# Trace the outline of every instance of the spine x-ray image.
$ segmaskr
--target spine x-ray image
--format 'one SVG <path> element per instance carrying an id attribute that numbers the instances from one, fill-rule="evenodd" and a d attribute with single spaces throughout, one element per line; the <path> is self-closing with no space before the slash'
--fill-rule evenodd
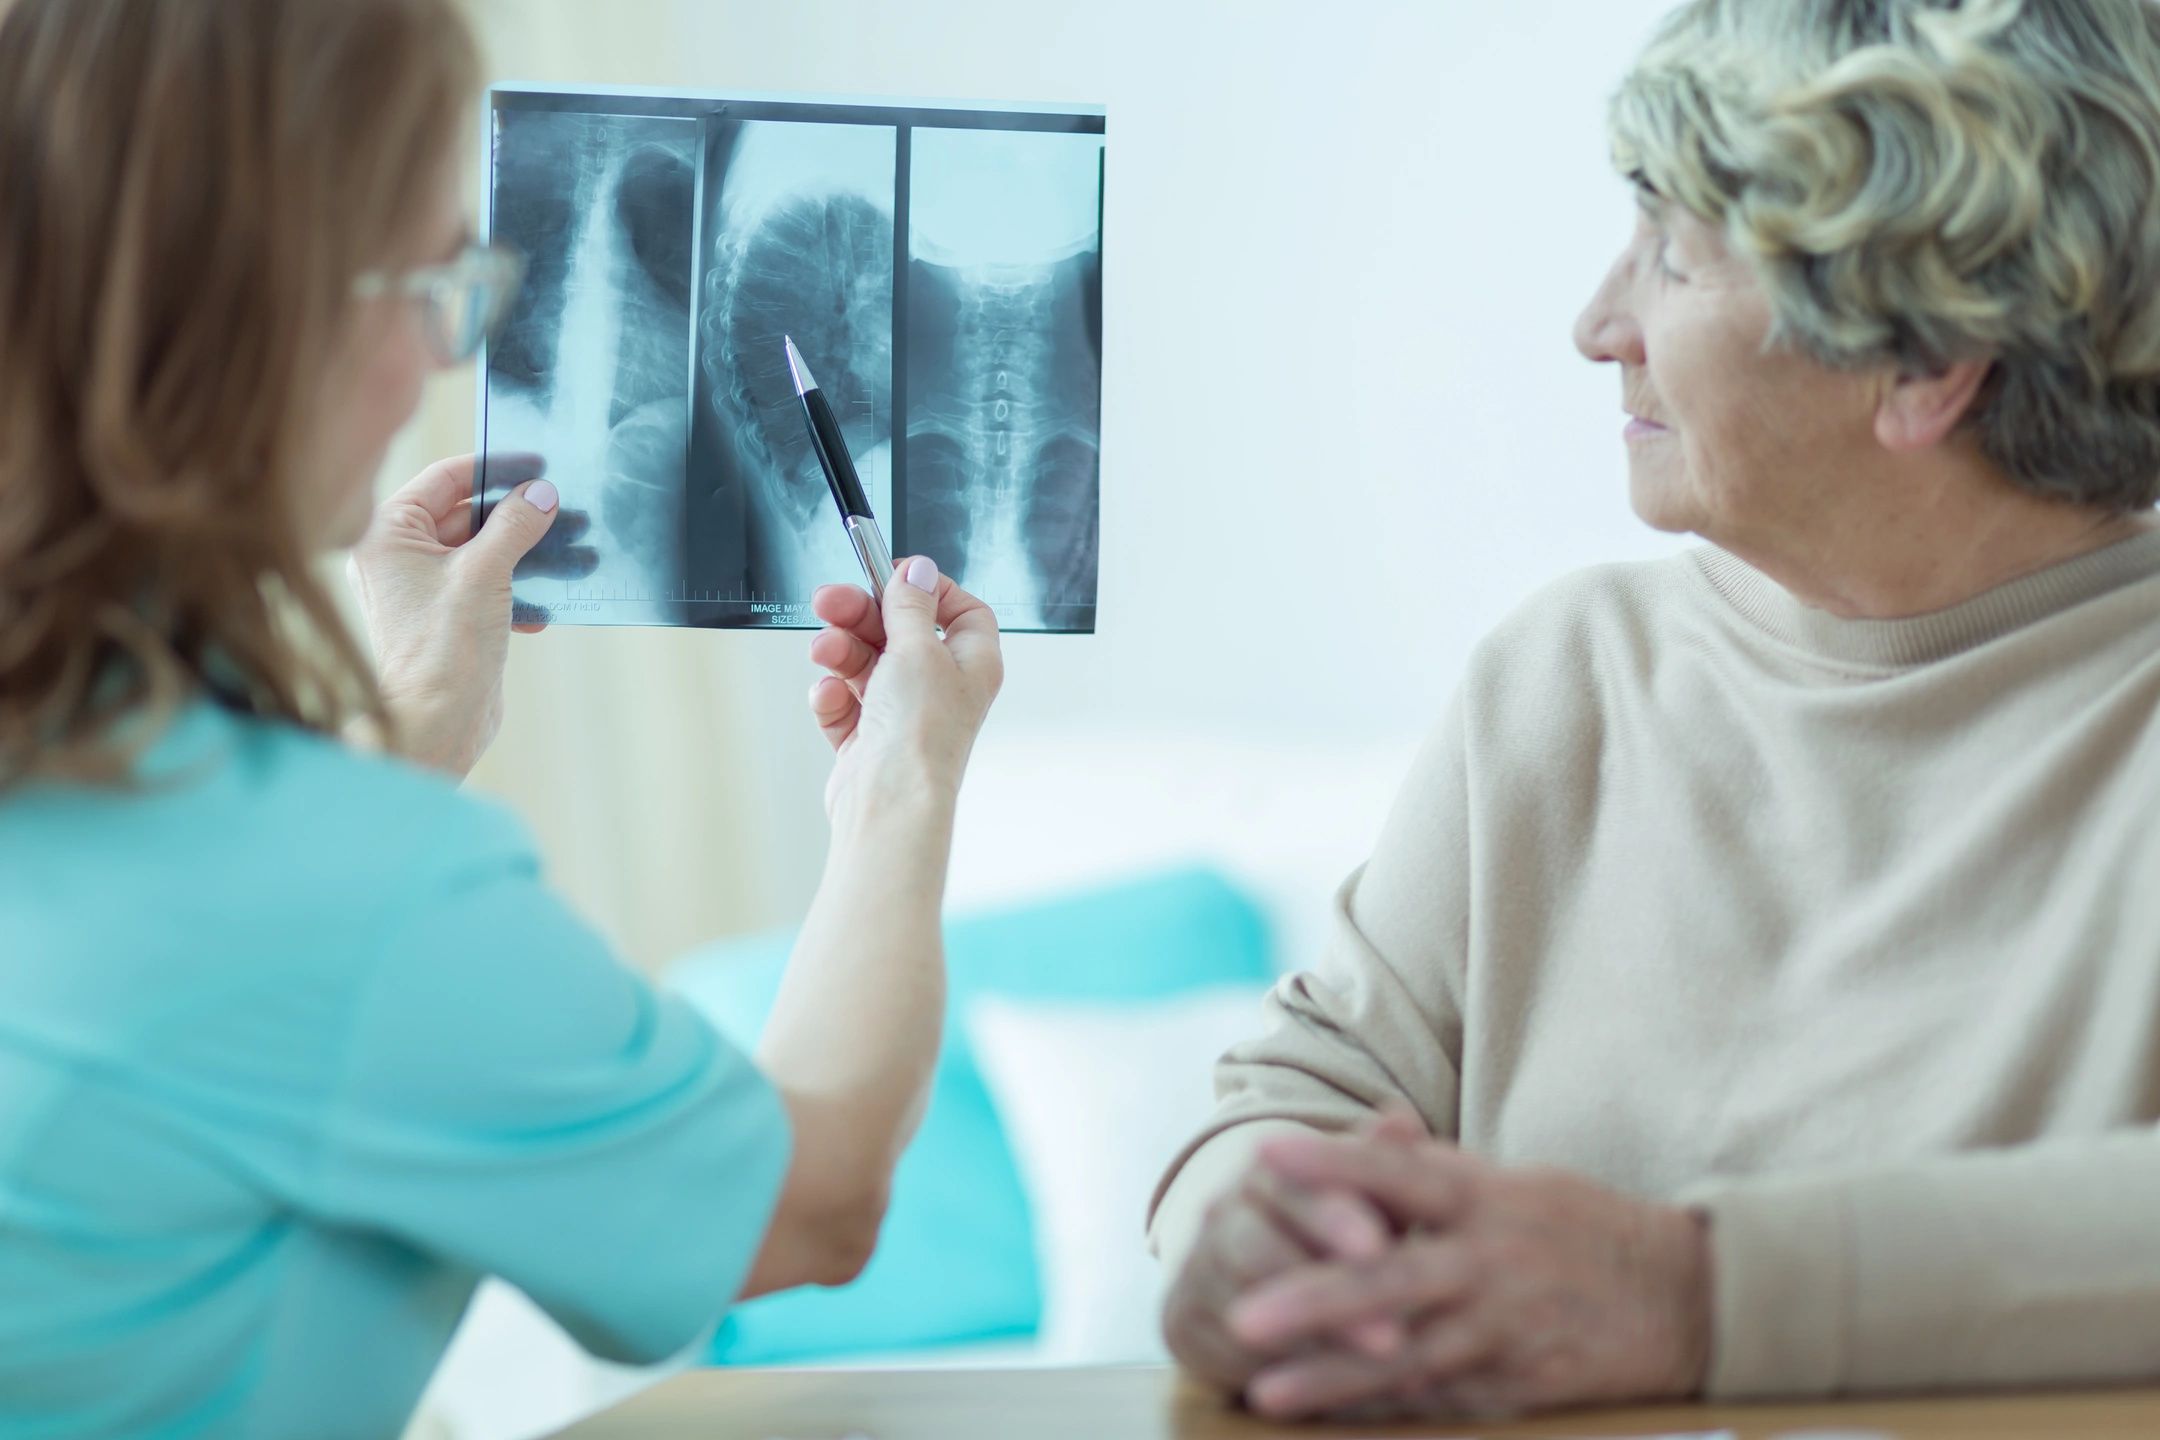
<path id="1" fill-rule="evenodd" d="M 545 595 L 517 597 L 563 620 L 666 623 L 685 589 L 688 558 L 683 517 L 691 378 L 694 202 L 700 135 L 694 120 L 514 109 L 497 113 L 492 237 L 527 256 L 528 281 L 487 357 L 483 454 L 538 454 L 570 510 L 583 511 L 598 522 L 586 535 L 598 566 L 575 580 L 533 578 L 524 586 Z M 606 603 L 571 599 L 572 594 L 618 597 Z"/>
<path id="2" fill-rule="evenodd" d="M 580 523 L 580 564 L 540 555 L 518 575 L 518 614 L 562 623 L 806 628 L 816 586 L 864 581 L 824 482 L 787 371 L 781 337 L 791 335 L 833 408 L 895 554 L 924 553 L 995 608 L 1007 630 L 1092 632 L 1099 574 L 1102 114 L 498 89 L 493 95 L 490 238 L 528 257 L 527 285 L 485 358 L 480 450 L 505 480 L 543 466 Z M 508 488 L 488 482 L 482 505 Z"/>
<path id="3" fill-rule="evenodd" d="M 883 127 L 756 121 L 715 123 L 707 139 L 697 402 L 694 414 L 692 527 L 707 547 L 713 570 L 735 580 L 754 601 L 805 602 L 817 585 L 860 574 L 814 453 L 786 363 L 782 339 L 792 336 L 838 418 L 873 507 L 889 527 L 891 508 L 895 130 Z"/>
<path id="4" fill-rule="evenodd" d="M 907 532 L 911 545 L 953 565 L 956 579 L 1020 628 L 1061 629 L 1075 610 L 1094 607 L 1098 552 L 1100 292 L 1099 137 L 929 128 L 915 131 L 907 306 Z"/>

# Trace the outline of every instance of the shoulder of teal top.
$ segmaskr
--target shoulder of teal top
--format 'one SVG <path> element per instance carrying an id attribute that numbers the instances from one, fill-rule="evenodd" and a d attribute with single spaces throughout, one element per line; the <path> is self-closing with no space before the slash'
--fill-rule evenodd
<path id="1" fill-rule="evenodd" d="M 49 786 L 22 796 L 14 818 L 40 841 L 64 846 L 73 833 L 104 855 L 167 873 L 192 869 L 201 885 L 229 884 L 257 899 L 377 905 L 429 893 L 478 869 L 538 873 L 536 849 L 525 825 L 499 805 L 459 789 L 445 777 L 390 756 L 358 749 L 340 739 L 201 701 L 182 709 L 141 758 L 139 787 L 122 791 Z"/>
<path id="2" fill-rule="evenodd" d="M 405 814 L 463 815 L 503 839 L 522 845 L 529 843 L 522 823 L 497 803 L 467 789 L 444 774 L 398 756 L 350 742 L 340 737 L 250 717 L 231 717 L 260 735 L 274 754 L 288 759 L 296 768 L 339 790 L 341 797 L 359 806 Z"/>
<path id="3" fill-rule="evenodd" d="M 524 822 L 499 803 L 458 786 L 446 776 L 391 755 L 359 748 L 338 738 L 287 725 L 235 717 L 246 746 L 234 777 L 251 801 L 271 814 L 310 827 L 323 855 L 361 874 L 391 875 L 426 889 L 477 867 L 539 871 L 536 846 Z"/>

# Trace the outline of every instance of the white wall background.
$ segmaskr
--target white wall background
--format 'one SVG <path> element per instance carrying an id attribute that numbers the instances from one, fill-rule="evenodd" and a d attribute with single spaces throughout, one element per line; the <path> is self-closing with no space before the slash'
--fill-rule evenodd
<path id="1" fill-rule="evenodd" d="M 1631 200 L 1606 160 L 1603 105 L 1667 0 L 916 0 L 903 4 L 848 0 L 481 0 L 500 78 L 875 95 L 1102 102 L 1108 108 L 1102 609 L 1098 638 L 1013 637 L 1008 688 L 983 747 L 984 775 L 1033 774 L 1073 735 L 1072 765 L 1113 766 L 1215 749 L 1238 760 L 1212 783 L 1268 786 L 1270 757 L 1354 751 L 1367 771 L 1395 772 L 1443 704 L 1475 639 L 1549 577 L 1586 563 L 1669 552 L 1627 509 L 1618 376 L 1575 355 L 1570 326 L 1631 224 Z M 692 667 L 723 677 L 711 730 L 657 741 L 660 773 L 705 774 L 741 825 L 724 929 L 784 920 L 808 897 L 823 841 L 821 747 L 803 719 L 807 636 L 696 633 L 643 642 L 593 633 L 549 635 L 518 647 L 505 747 L 513 757 L 567 707 L 637 707 L 671 693 L 661 672 Z M 618 933 L 695 877 L 700 857 L 672 854 L 634 895 L 591 899 Z M 1058 815 L 1025 832 L 964 844 L 955 894 L 994 893 L 968 867 L 1061 844 Z M 1324 792 L 1255 823 L 1369 836 L 1379 802 L 1324 816 Z M 452 385 L 433 405 L 420 448 L 470 448 L 470 389 Z M 528 809 L 547 807 L 512 758 L 481 777 Z M 562 677 L 604 646 L 617 657 L 606 692 Z M 1140 810 L 1123 818 L 1140 835 L 1177 820 Z M 664 926 L 640 930 L 640 944 L 684 938 Z M 725 734 L 725 754 L 699 748 L 695 734 Z M 990 804 L 1001 827 L 1027 810 Z"/>

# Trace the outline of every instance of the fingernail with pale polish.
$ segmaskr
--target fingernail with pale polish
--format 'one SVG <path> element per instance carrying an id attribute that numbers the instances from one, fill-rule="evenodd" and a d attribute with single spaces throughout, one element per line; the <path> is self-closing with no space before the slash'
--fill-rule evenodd
<path id="1" fill-rule="evenodd" d="M 555 485 L 544 479 L 533 482 L 525 492 L 525 498 L 536 508 L 545 513 L 553 511 L 559 502 L 559 495 Z"/>
<path id="2" fill-rule="evenodd" d="M 928 557 L 918 556 L 909 561 L 905 574 L 906 582 L 927 593 L 936 594 L 940 577 L 936 563 Z"/>

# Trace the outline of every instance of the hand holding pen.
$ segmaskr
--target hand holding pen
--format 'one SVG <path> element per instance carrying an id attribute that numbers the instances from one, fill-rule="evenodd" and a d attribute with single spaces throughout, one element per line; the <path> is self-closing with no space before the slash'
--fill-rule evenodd
<path id="1" fill-rule="evenodd" d="M 997 619 L 988 606 L 943 576 L 929 557 L 909 558 L 896 573 L 833 412 L 790 337 L 784 340 L 787 360 L 819 463 L 872 590 L 831 584 L 816 591 L 812 611 L 828 627 L 812 641 L 811 659 L 827 671 L 810 693 L 813 715 L 840 758 L 826 792 L 828 812 L 836 818 L 858 793 L 869 803 L 955 798 L 976 735 L 1002 684 L 1003 666 Z"/>
<path id="2" fill-rule="evenodd" d="M 836 818 L 853 804 L 911 803 L 925 797 L 943 804 L 955 798 L 974 740 L 1003 682 L 1003 665 L 998 623 L 989 607 L 944 576 L 927 556 L 906 560 L 886 586 L 882 605 L 855 585 L 824 585 L 813 597 L 813 611 L 826 627 L 812 642 L 811 659 L 828 673 L 812 687 L 812 714 L 840 757 L 827 791 L 828 812 Z"/>

